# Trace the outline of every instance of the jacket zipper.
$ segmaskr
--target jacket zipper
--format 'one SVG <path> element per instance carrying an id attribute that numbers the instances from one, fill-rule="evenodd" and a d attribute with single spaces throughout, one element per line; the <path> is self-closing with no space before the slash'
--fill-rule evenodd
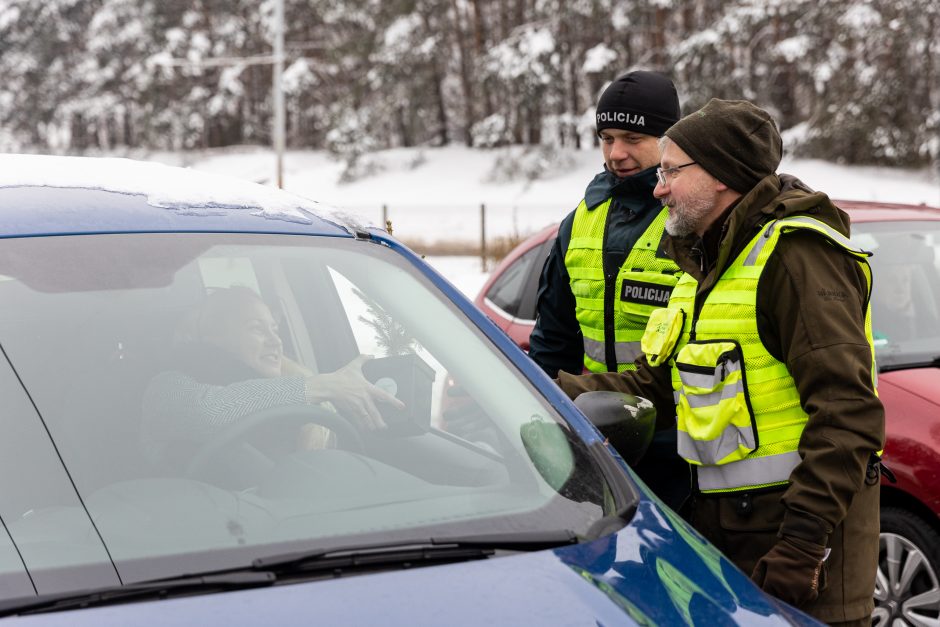
<path id="1" fill-rule="evenodd" d="M 697 294 L 694 294 L 692 300 L 692 313 L 690 325 L 690 332 L 689 341 L 696 341 L 696 328 L 698 316 L 699 312 L 697 306 Z"/>
<path id="2" fill-rule="evenodd" d="M 604 277 L 604 330 L 606 367 L 609 372 L 618 372 L 616 353 L 614 329 L 614 302 L 616 287 L 615 279 L 620 268 L 611 268 L 610 252 L 607 248 L 608 234 L 612 211 L 609 205 L 606 217 L 602 242 L 602 258 Z"/>
<path id="3" fill-rule="evenodd" d="M 692 298 L 692 307 L 690 325 L 690 334 L 689 341 L 695 341 L 696 337 L 696 325 L 698 317 L 698 309 L 697 305 L 698 295 L 698 286 L 700 282 L 696 281 L 696 292 Z M 702 272 L 704 274 L 705 257 L 704 248 L 703 242 L 700 249 L 697 244 L 691 248 L 690 253 L 699 257 L 699 265 Z"/>
<path id="4" fill-rule="evenodd" d="M 700 311 L 697 304 L 698 300 L 698 289 L 696 289 L 696 293 L 693 297 L 692 306 L 692 312 L 690 332 L 690 341 L 696 340 L 696 326 Z M 699 264 L 703 277 L 703 281 L 706 277 L 706 269 L 707 263 L 704 245 L 704 240 L 700 240 L 701 248 L 693 247 L 691 252 L 699 252 Z M 729 225 L 727 219 L 722 225 L 719 240 L 719 248 L 726 235 Z M 697 288 L 702 283 L 697 281 Z"/>

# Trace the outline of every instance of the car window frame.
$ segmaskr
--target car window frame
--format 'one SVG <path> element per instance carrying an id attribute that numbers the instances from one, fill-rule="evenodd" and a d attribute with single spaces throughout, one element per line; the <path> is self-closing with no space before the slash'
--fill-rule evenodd
<path id="1" fill-rule="evenodd" d="M 552 237 L 547 240 L 540 245 L 538 255 L 542 261 L 540 264 L 534 264 L 530 269 L 529 275 L 526 279 L 523 295 L 519 305 L 520 312 L 531 312 L 531 317 L 523 316 L 516 316 L 514 320 L 518 323 L 530 324 L 534 325 L 537 312 L 537 302 L 540 279 L 546 261 L 556 238 Z"/>
<path id="2" fill-rule="evenodd" d="M 541 264 L 535 262 L 541 257 L 544 245 L 544 242 L 527 250 L 514 259 L 510 264 L 505 267 L 484 295 L 484 299 L 488 306 L 501 317 L 515 324 L 528 322 L 527 318 L 517 315 L 521 311 L 534 310 L 537 296 L 538 278 L 544 265 L 544 258 Z M 503 285 L 503 280 L 522 263 L 531 263 L 530 267 L 524 269 L 520 279 L 521 289 L 516 293 L 518 298 L 516 306 L 517 313 L 508 312 L 490 296 Z M 533 279 L 535 283 L 534 290 L 532 286 Z"/>

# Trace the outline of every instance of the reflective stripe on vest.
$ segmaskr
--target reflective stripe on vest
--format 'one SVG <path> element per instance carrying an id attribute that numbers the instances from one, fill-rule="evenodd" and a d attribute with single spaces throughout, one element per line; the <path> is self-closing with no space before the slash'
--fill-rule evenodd
<path id="1" fill-rule="evenodd" d="M 607 362 L 607 342 L 612 340 L 617 371 L 635 370 L 634 360 L 642 354 L 639 341 L 643 334 L 649 315 L 654 308 L 666 304 L 651 305 L 623 302 L 620 297 L 625 280 L 650 287 L 642 293 L 667 294 L 675 284 L 679 268 L 672 260 L 655 256 L 663 236 L 668 210 L 664 207 L 637 240 L 618 272 L 614 296 L 613 338 L 606 337 L 605 302 L 605 281 L 603 263 L 604 236 L 611 199 L 590 211 L 583 200 L 575 212 L 571 236 L 565 258 L 565 263 L 576 304 L 576 316 L 583 335 L 585 368 L 593 372 L 605 372 L 612 369 Z"/>
<path id="2" fill-rule="evenodd" d="M 719 466 L 697 466 L 697 480 L 699 488 L 702 492 L 711 492 L 728 491 L 735 486 L 751 488 L 775 485 L 787 480 L 801 460 L 798 451 L 788 451 L 781 454 L 749 457 L 739 461 Z"/>
<path id="3" fill-rule="evenodd" d="M 794 230 L 809 230 L 820 234 L 834 245 L 854 256 L 868 278 L 869 294 L 872 282 L 866 252 L 854 246 L 843 236 L 828 226 L 812 218 L 802 216 L 772 221 L 764 227 L 725 270 L 705 299 L 697 319 L 692 320 L 698 283 L 688 274 L 680 278 L 668 306 L 686 311 L 685 324 L 671 361 L 673 385 L 677 401 L 679 453 L 696 467 L 699 487 L 702 492 L 724 492 L 784 484 L 800 460 L 797 450 L 808 415 L 803 411 L 794 381 L 785 365 L 774 358 L 763 345 L 757 328 L 756 307 L 758 281 L 782 234 Z M 874 356 L 868 308 L 865 322 L 866 334 Z M 743 370 L 735 371 L 735 359 L 743 359 Z"/>
<path id="4" fill-rule="evenodd" d="M 618 364 L 633 365 L 633 363 L 642 353 L 640 346 L 640 341 L 634 342 L 619 342 L 615 343 L 615 353 Z M 606 360 L 606 347 L 605 343 L 584 337 L 584 344 L 585 356 L 598 363 L 603 364 Z"/>

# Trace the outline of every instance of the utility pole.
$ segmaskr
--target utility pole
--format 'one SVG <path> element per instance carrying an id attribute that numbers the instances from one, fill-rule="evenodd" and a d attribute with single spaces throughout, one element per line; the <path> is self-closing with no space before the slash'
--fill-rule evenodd
<path id="1" fill-rule="evenodd" d="M 285 106 L 282 79 L 284 59 L 284 0 L 275 0 L 275 30 L 273 80 L 273 131 L 274 147 L 276 155 L 276 182 L 278 188 L 283 188 L 283 156 L 285 145 Z"/>
<path id="2" fill-rule="evenodd" d="M 285 11 L 284 0 L 274 0 L 274 38 L 272 55 L 258 55 L 239 57 L 213 57 L 194 61 L 187 58 L 179 58 L 162 61 L 162 63 L 171 67 L 224 67 L 272 64 L 273 68 L 272 95 L 272 141 L 276 159 L 276 183 L 278 188 L 283 188 L 283 162 L 285 146 L 286 124 L 285 99 L 282 79 L 285 56 L 284 17 Z M 317 42 L 304 42 L 292 45 L 292 50 L 315 49 L 322 48 Z"/>

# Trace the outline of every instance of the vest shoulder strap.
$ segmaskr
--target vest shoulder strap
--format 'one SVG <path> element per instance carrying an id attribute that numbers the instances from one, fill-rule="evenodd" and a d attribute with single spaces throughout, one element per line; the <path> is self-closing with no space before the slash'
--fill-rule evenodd
<path id="1" fill-rule="evenodd" d="M 856 246 L 845 236 L 830 226 L 814 218 L 807 216 L 793 216 L 770 221 L 763 228 L 756 238 L 743 263 L 744 267 L 755 265 L 771 239 L 775 240 L 779 235 L 799 230 L 815 232 L 823 237 L 829 242 L 853 256 L 858 260 L 864 262 L 873 254 Z M 762 262 L 766 262 L 766 253 L 762 258 Z"/>
<path id="2" fill-rule="evenodd" d="M 854 245 L 848 238 L 830 226 L 814 218 L 806 216 L 793 216 L 776 220 L 773 224 L 783 233 L 801 229 L 810 230 L 819 233 L 831 242 L 857 257 L 866 258 L 872 256 L 872 253 Z"/>

